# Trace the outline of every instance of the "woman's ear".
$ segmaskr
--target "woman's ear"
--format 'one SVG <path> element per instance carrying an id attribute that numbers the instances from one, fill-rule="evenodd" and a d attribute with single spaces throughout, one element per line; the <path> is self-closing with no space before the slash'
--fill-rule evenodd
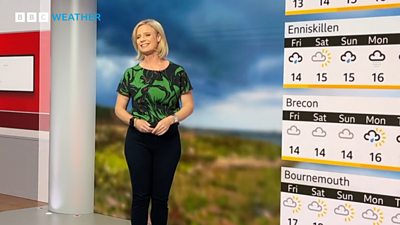
<path id="1" fill-rule="evenodd" d="M 159 34 L 157 34 L 157 41 L 160 42 L 161 40 L 161 35 Z"/>

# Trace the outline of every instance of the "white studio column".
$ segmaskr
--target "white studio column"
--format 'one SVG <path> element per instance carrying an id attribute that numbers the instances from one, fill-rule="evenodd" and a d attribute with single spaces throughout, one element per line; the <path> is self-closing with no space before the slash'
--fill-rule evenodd
<path id="1" fill-rule="evenodd" d="M 51 109 L 49 185 L 49 210 L 56 213 L 73 214 L 87 214 L 93 212 L 94 204 L 94 170 L 95 148 L 95 120 L 96 84 L 96 21 L 52 21 L 51 28 Z M 88 13 L 97 14 L 97 0 L 51 0 L 51 14 L 64 13 Z"/>

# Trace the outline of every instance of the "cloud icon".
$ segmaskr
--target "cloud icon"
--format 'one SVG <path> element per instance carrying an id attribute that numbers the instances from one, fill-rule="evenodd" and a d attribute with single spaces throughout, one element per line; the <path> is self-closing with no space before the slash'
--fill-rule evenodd
<path id="1" fill-rule="evenodd" d="M 290 135 L 300 135 L 301 132 L 300 129 L 299 129 L 294 125 L 292 126 L 288 129 L 287 130 L 287 134 Z"/>
<path id="2" fill-rule="evenodd" d="M 347 216 L 349 215 L 349 210 L 346 209 L 343 205 L 339 205 L 338 207 L 334 209 L 334 213 L 338 215 Z"/>
<path id="3" fill-rule="evenodd" d="M 320 127 L 317 127 L 316 129 L 312 131 L 312 135 L 316 137 L 325 137 L 327 133 Z"/>
<path id="4" fill-rule="evenodd" d="M 326 56 L 321 52 L 320 51 L 316 53 L 315 52 L 315 56 L 314 54 L 311 59 L 312 59 L 313 62 L 324 62 L 326 60 Z"/>
<path id="5" fill-rule="evenodd" d="M 343 62 L 350 63 L 355 61 L 356 59 L 356 55 L 354 54 L 350 51 L 346 51 L 342 56 L 341 54 L 341 61 Z"/>
<path id="6" fill-rule="evenodd" d="M 283 205 L 287 207 L 294 208 L 298 205 L 297 204 L 292 198 L 289 198 L 283 201 Z"/>
<path id="7" fill-rule="evenodd" d="M 320 205 L 315 201 L 314 201 L 308 205 L 308 209 L 312 211 L 314 211 L 321 212 L 322 210 L 322 206 Z"/>
<path id="8" fill-rule="evenodd" d="M 372 211 L 374 210 L 369 209 L 368 210 L 362 213 L 362 217 L 365 219 L 372 220 L 376 220 L 378 219 L 378 215 L 377 214 Z"/>
<path id="9" fill-rule="evenodd" d="M 354 137 L 354 133 L 352 133 L 349 129 L 345 128 L 347 129 L 344 129 L 340 132 L 338 134 L 339 138 L 346 139 L 353 139 Z"/>
<path id="10" fill-rule="evenodd" d="M 372 130 L 368 131 L 368 132 L 364 134 L 364 139 L 371 142 L 372 143 L 376 142 L 380 140 L 381 136 L 373 130 Z"/>
<path id="11" fill-rule="evenodd" d="M 400 224 L 400 213 L 392 217 L 391 221 L 396 224 Z"/>
<path id="12" fill-rule="evenodd" d="M 370 55 L 369 56 L 369 60 L 372 61 L 384 61 L 386 57 L 385 56 L 381 51 L 377 50 L 376 50 Z"/>
<path id="13" fill-rule="evenodd" d="M 303 61 L 303 58 L 299 53 L 295 52 L 288 58 L 289 61 L 295 64 L 299 63 Z"/>

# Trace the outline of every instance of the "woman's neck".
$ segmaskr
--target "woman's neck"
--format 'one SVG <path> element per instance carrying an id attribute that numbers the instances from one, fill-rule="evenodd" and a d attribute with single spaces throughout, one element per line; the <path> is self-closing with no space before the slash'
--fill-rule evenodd
<path id="1" fill-rule="evenodd" d="M 159 70 L 164 68 L 168 65 L 168 61 L 164 59 L 159 57 L 158 55 L 154 54 L 146 56 L 145 57 L 140 63 L 140 65 L 146 68 Z"/>

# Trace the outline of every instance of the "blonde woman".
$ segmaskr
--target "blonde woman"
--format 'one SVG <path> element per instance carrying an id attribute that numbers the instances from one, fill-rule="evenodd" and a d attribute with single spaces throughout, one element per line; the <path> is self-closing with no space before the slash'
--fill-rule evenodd
<path id="1" fill-rule="evenodd" d="M 181 153 L 181 145 L 178 124 L 192 113 L 194 108 L 194 103 L 192 95 L 192 87 L 187 74 L 183 67 L 170 61 L 166 58 L 168 51 L 168 43 L 163 28 L 160 23 L 152 19 L 148 19 L 139 22 L 135 27 L 132 33 L 132 41 L 137 54 L 138 64 L 129 68 L 125 71 L 117 89 L 118 94 L 115 106 L 115 112 L 118 118 L 129 126 L 125 141 L 125 156 L 129 169 L 133 194 L 131 218 L 132 225 L 147 225 L 149 205 L 151 201 L 150 217 L 153 225 L 166 225 L 168 216 L 168 198 L 174 175 Z M 132 102 L 132 110 L 126 111 L 130 98 Z"/>

